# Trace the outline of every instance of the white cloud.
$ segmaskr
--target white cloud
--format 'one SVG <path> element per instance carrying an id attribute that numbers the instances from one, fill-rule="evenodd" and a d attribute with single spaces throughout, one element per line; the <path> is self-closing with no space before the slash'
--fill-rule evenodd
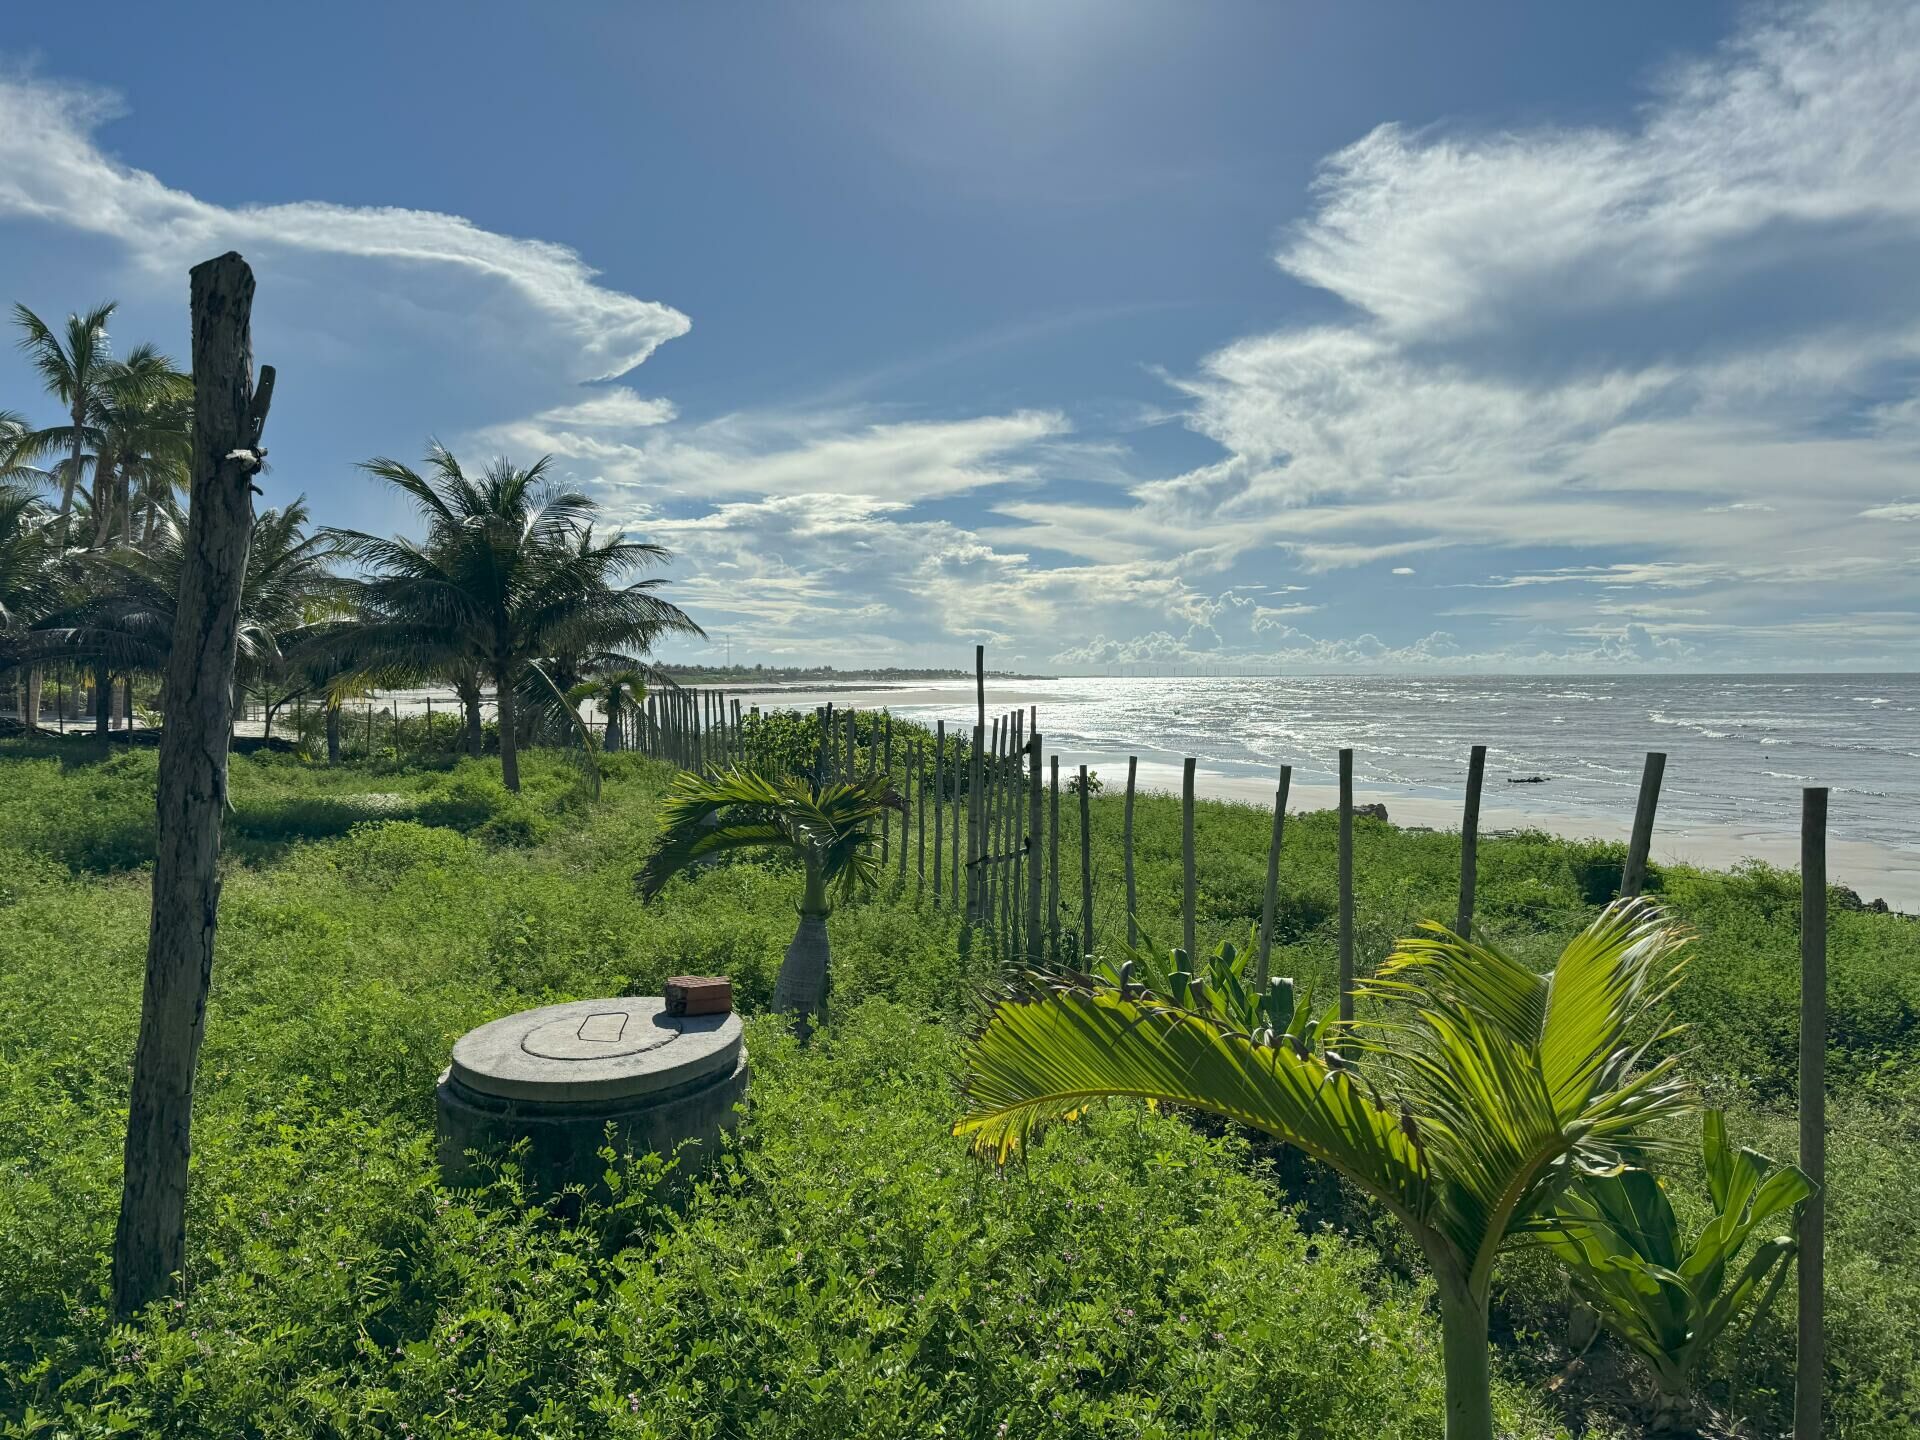
<path id="1" fill-rule="evenodd" d="M 596 393 L 587 400 L 546 410 L 535 418 L 536 424 L 593 429 L 626 429 L 658 426 L 676 419 L 677 409 L 669 400 L 641 396 L 628 388 L 615 386 Z"/>
<path id="2" fill-rule="evenodd" d="M 1416 572 L 1413 567 L 1403 566 L 1398 567 L 1394 567 L 1391 573 L 1397 576 L 1407 576 L 1412 575 Z"/>
<path id="3" fill-rule="evenodd" d="M 121 113 L 116 99 L 103 92 L 14 73 L 0 76 L 0 217 L 36 221 L 112 238 L 144 271 L 177 282 L 190 265 L 231 248 L 259 255 L 328 257 L 393 266 L 410 275 L 429 274 L 479 289 L 443 295 L 423 286 L 393 303 L 423 304 L 450 323 L 467 323 L 476 308 L 517 307 L 556 349 L 574 379 L 604 378 L 631 370 L 665 341 L 687 333 L 691 323 L 680 311 L 596 284 L 596 273 L 565 245 L 489 232 L 456 215 L 389 207 L 353 207 L 316 201 L 238 206 L 213 205 L 114 159 L 97 145 L 94 133 Z"/>

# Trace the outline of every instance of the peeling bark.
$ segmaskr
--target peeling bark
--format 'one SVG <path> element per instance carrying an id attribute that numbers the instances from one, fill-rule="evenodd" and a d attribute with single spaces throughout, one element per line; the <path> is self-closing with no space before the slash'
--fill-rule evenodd
<path id="1" fill-rule="evenodd" d="M 185 1209 L 195 1066 L 203 1034 L 218 915 L 221 820 L 226 797 L 239 601 L 253 527 L 252 480 L 260 465 L 255 453 L 272 388 L 271 369 L 253 386 L 250 327 L 254 277 L 241 256 L 232 252 L 195 267 L 191 273 L 195 397 L 193 474 L 186 551 L 166 676 L 167 720 L 162 732 L 157 789 L 158 835 L 146 976 L 130 1098 L 122 1199 L 113 1248 L 113 1308 L 124 1317 L 165 1294 L 185 1266 Z"/>

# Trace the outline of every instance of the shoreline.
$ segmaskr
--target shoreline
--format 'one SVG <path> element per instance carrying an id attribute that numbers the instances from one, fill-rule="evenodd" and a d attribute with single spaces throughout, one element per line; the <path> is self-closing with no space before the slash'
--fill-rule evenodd
<path id="1" fill-rule="evenodd" d="M 1800 843 L 1797 829 L 1702 823 L 1656 821 L 1651 851 L 1653 861 L 1724 872 L 1749 859 L 1797 871 Z M 1480 826 L 1483 837 L 1506 831 L 1539 831 L 1567 840 L 1627 841 L 1631 831 L 1631 805 L 1613 815 L 1556 807 L 1540 787 L 1489 784 L 1483 792 Z M 1829 883 L 1851 889 L 1867 901 L 1882 899 L 1895 910 L 1920 915 L 1920 851 L 1828 834 Z M 973 709 L 971 679 L 944 685 L 922 683 L 829 693 L 801 688 L 777 693 L 778 708 L 809 709 L 832 698 L 837 708 L 891 708 L 905 719 L 924 721 L 926 710 Z M 1355 784 L 1355 804 L 1385 804 L 1390 824 L 1457 833 L 1464 797 L 1360 783 Z M 1271 807 L 1277 776 L 1196 766 L 1196 794 L 1201 798 Z M 1179 795 L 1183 779 L 1180 764 L 1141 754 L 1137 774 L 1140 789 Z M 1127 752 L 1098 748 L 1071 755 L 1072 762 L 1101 772 L 1109 795 L 1123 786 Z M 1338 804 L 1337 785 L 1296 780 L 1289 789 L 1289 812 L 1334 809 Z M 1058 705 L 1058 695 L 1001 684 L 989 691 L 991 713 L 1033 704 Z M 1526 790 L 1529 804 L 1515 803 L 1500 791 Z"/>
<path id="2" fill-rule="evenodd" d="M 1724 872 L 1751 858 L 1789 870 L 1798 870 L 1799 834 L 1728 825 L 1655 824 L 1651 853 L 1653 861 Z M 1902 852 L 1878 844 L 1829 836 L 1828 843 L 1829 884 L 1848 887 L 1866 901 L 1883 898 L 1893 910 L 1920 914 L 1920 852 Z M 1479 831 L 1483 838 L 1506 832 L 1540 831 L 1565 840 L 1595 839 L 1625 842 L 1631 834 L 1631 814 L 1610 817 L 1488 803 L 1483 794 Z M 1463 798 L 1448 798 L 1356 784 L 1354 805 L 1385 804 L 1390 825 L 1455 833 L 1459 831 Z M 1196 797 L 1270 808 L 1276 791 L 1273 779 L 1195 768 Z M 1289 786 L 1288 813 L 1330 810 L 1338 806 L 1338 786 L 1308 783 Z M 1138 790 L 1178 796 L 1183 782 L 1180 766 L 1142 760 L 1137 771 Z M 1103 793 L 1115 793 L 1110 783 Z"/>

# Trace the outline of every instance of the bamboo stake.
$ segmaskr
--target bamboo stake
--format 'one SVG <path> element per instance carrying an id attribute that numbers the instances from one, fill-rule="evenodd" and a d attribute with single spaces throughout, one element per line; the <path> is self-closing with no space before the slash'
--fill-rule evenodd
<path id="1" fill-rule="evenodd" d="M 1800 1208 L 1798 1219 L 1798 1292 L 1794 1440 L 1818 1440 L 1822 1433 L 1825 1356 L 1824 1329 L 1824 1194 L 1826 1179 L 1825 1074 L 1827 1015 L 1826 977 L 1828 904 L 1826 831 L 1829 791 L 1821 786 L 1803 789 L 1801 880 L 1801 1009 L 1799 1043 L 1799 1164 L 1815 1189 Z"/>
<path id="2" fill-rule="evenodd" d="M 1040 961 L 1039 949 L 1044 932 L 1041 921 L 1043 897 L 1043 869 L 1039 848 L 1043 812 L 1042 737 L 1036 729 L 1028 741 L 1029 758 L 1027 832 L 1025 841 L 1027 890 L 1026 895 L 1025 951 L 1030 965 Z"/>
<path id="3" fill-rule="evenodd" d="M 919 778 L 917 824 L 915 829 L 916 845 L 916 899 L 925 890 L 927 862 L 926 828 L 927 810 L 927 786 L 924 768 L 924 744 L 916 741 L 914 755 L 914 766 Z M 936 883 L 938 876 L 938 860 L 936 849 L 935 870 Z M 936 829 L 936 847 L 938 841 Z"/>
<path id="4" fill-rule="evenodd" d="M 1649 752 L 1646 757 L 1628 854 L 1622 872 L 1621 895 L 1628 897 L 1641 895 L 1643 889 L 1656 810 L 1667 756 L 1662 752 Z"/>
<path id="5" fill-rule="evenodd" d="M 995 904 L 997 887 L 993 857 L 997 835 L 998 810 L 997 801 L 997 775 L 1001 738 L 1001 721 L 997 716 L 991 723 L 991 731 L 982 771 L 981 803 L 982 825 L 980 878 L 982 921 L 992 927 L 996 918 Z"/>
<path id="6" fill-rule="evenodd" d="M 1083 764 L 1079 767 L 1079 813 L 1080 827 L 1079 842 L 1080 860 L 1082 957 L 1091 957 L 1094 951 L 1093 889 L 1091 863 L 1090 800 L 1087 766 Z"/>
<path id="7" fill-rule="evenodd" d="M 1462 828 L 1460 886 L 1455 932 L 1462 940 L 1471 938 L 1477 879 L 1477 850 L 1478 826 L 1486 753 L 1486 745 L 1474 745 L 1471 750 Z"/>
<path id="8" fill-rule="evenodd" d="M 1339 809 L 1338 860 L 1339 914 L 1339 1017 L 1343 1024 L 1353 1019 L 1352 991 L 1354 980 L 1353 807 L 1353 750 L 1342 748 L 1339 753 Z"/>
<path id="9" fill-rule="evenodd" d="M 1196 760 L 1188 756 L 1183 762 L 1182 827 L 1183 895 L 1182 902 L 1183 942 L 1190 964 L 1196 964 L 1196 884 L 1194 822 Z"/>
<path id="10" fill-rule="evenodd" d="M 1134 813 L 1136 789 L 1137 756 L 1129 756 L 1123 818 L 1123 858 L 1127 938 L 1129 950 L 1137 944 L 1137 899 L 1134 854 Z"/>
<path id="11" fill-rule="evenodd" d="M 1283 765 L 1276 791 L 1266 877 L 1256 975 L 1256 988 L 1264 993 L 1270 976 L 1270 955 L 1276 915 L 1279 864 L 1282 847 L 1285 813 L 1291 777 L 1291 765 Z"/>

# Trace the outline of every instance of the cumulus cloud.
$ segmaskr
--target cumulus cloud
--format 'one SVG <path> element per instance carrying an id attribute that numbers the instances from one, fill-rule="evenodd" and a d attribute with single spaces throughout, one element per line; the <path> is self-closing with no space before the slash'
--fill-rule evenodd
<path id="1" fill-rule="evenodd" d="M 103 91 L 16 73 L 0 76 L 0 219 L 34 220 L 112 239 L 122 245 L 135 265 L 176 282 L 190 265 L 228 249 L 289 258 L 304 256 L 377 264 L 459 285 L 452 293 L 413 290 L 407 301 L 426 304 L 454 324 L 480 304 L 495 313 L 511 307 L 521 313 L 547 343 L 576 380 L 617 376 L 645 360 L 661 343 L 688 332 L 689 318 L 667 305 L 634 297 L 596 283 L 596 272 L 565 245 L 492 233 L 457 215 L 389 207 L 353 207 L 316 201 L 234 206 L 212 204 L 112 158 L 98 143 L 95 133 L 122 113 L 116 98 Z"/>

